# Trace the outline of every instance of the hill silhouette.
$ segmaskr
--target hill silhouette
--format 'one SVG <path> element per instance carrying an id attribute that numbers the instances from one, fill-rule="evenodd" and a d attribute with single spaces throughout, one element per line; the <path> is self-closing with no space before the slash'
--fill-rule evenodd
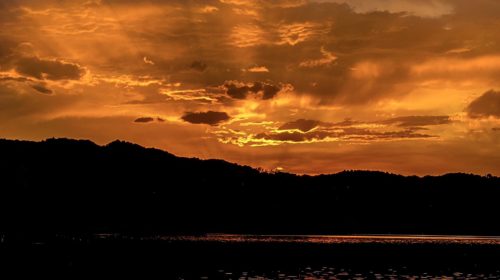
<path id="1" fill-rule="evenodd" d="M 331 175 L 303 176 L 285 173 L 269 173 L 219 160 L 205 160 L 178 157 L 161 150 L 146 148 L 126 142 L 116 141 L 102 147 L 87 140 L 49 139 L 41 142 L 10 140 L 0 140 L 0 231 L 4 233 L 39 235 L 57 232 L 86 233 L 111 232 L 175 234 L 219 232 L 234 233 L 325 234 L 388 233 L 500 235 L 500 225 L 498 221 L 500 191 L 500 178 L 467 174 L 449 174 L 441 176 L 403 176 L 380 172 L 362 171 L 346 171 Z"/>

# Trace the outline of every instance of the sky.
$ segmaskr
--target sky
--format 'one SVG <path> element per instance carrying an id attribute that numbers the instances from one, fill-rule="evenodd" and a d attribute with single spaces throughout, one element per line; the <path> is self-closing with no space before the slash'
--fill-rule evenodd
<path id="1" fill-rule="evenodd" d="M 38 140 L 54 137 L 89 139 L 101 145 L 119 139 L 165 150 L 179 156 L 222 159 L 244 165 L 301 174 L 333 173 L 350 169 L 377 170 L 408 175 L 432 175 L 453 172 L 500 175 L 500 0 L 155 0 L 143 1 L 121 0 L 13 0 L 0 2 L 0 138 Z"/>

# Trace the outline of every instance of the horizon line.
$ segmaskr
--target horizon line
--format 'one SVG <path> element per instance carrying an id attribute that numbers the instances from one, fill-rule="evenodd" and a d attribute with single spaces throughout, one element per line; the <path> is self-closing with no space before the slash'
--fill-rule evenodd
<path id="1" fill-rule="evenodd" d="M 387 171 L 368 169 L 345 169 L 341 171 L 330 173 L 320 173 L 316 174 L 298 173 L 276 170 L 269 170 L 259 167 L 252 166 L 230 161 L 220 158 L 207 158 L 183 156 L 178 155 L 162 148 L 147 146 L 126 140 L 116 139 L 105 144 L 100 144 L 93 140 L 86 138 L 80 138 L 58 137 L 52 136 L 54 137 L 48 137 L 41 140 L 23 139 L 0 138 L 0 140 L 38 143 L 46 142 L 52 140 L 88 141 L 99 147 L 105 147 L 116 142 L 125 143 L 138 146 L 145 149 L 154 149 L 174 156 L 178 158 L 195 159 L 205 161 L 216 160 L 223 161 L 227 163 L 243 167 L 247 167 L 259 172 L 269 174 L 287 174 L 297 176 L 314 177 L 335 175 L 348 172 L 367 172 L 382 173 L 390 175 L 406 177 L 416 177 L 420 178 L 431 177 L 440 177 L 448 175 L 458 175 L 460 174 L 465 175 L 478 176 L 484 178 L 493 178 L 500 179 L 500 175 L 488 173 L 483 175 L 475 173 L 460 171 L 441 173 L 433 175 L 429 174 L 423 175 L 418 175 L 414 174 L 408 175 Z"/>

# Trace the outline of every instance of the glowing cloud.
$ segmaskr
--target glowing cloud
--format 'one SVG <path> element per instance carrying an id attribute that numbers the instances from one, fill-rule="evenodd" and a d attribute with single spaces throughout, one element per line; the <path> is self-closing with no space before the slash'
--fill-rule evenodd
<path id="1" fill-rule="evenodd" d="M 269 169 L 279 166 L 288 171 L 302 173 L 326 173 L 349 169 L 375 169 L 408 174 L 421 174 L 462 171 L 500 174 L 500 107 L 499 103 L 500 75 L 500 3 L 490 0 L 467 1 L 433 0 L 286 0 L 145 1 L 91 0 L 80 1 L 25 0 L 21 1 L 2 1 L 0 12 L 0 115 L 1 137 L 39 140 L 51 137 L 88 138 L 102 144 L 119 138 L 148 146 L 163 148 L 182 156 L 217 158 Z"/>

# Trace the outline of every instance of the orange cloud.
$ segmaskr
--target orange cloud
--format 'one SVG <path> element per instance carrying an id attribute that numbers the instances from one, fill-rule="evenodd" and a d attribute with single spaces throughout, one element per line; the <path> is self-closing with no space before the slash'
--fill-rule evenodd
<path id="1" fill-rule="evenodd" d="M 500 152 L 499 119 L 496 109 L 496 90 L 500 88 L 500 38 L 498 34 L 500 5 L 494 1 L 403 0 L 322 0 L 245 1 L 241 0 L 207 1 L 141 1 L 119 0 L 95 1 L 40 1 L 3 1 L 0 13 L 0 121 L 3 137 L 41 139 L 53 136 L 87 138 L 103 143 L 119 138 L 165 149 L 180 155 L 208 158 L 220 158 L 270 169 L 280 166 L 289 171 L 304 173 L 332 172 L 351 168 L 374 169 L 421 174 L 445 171 L 484 171 L 498 175 L 500 163 L 495 155 Z"/>

